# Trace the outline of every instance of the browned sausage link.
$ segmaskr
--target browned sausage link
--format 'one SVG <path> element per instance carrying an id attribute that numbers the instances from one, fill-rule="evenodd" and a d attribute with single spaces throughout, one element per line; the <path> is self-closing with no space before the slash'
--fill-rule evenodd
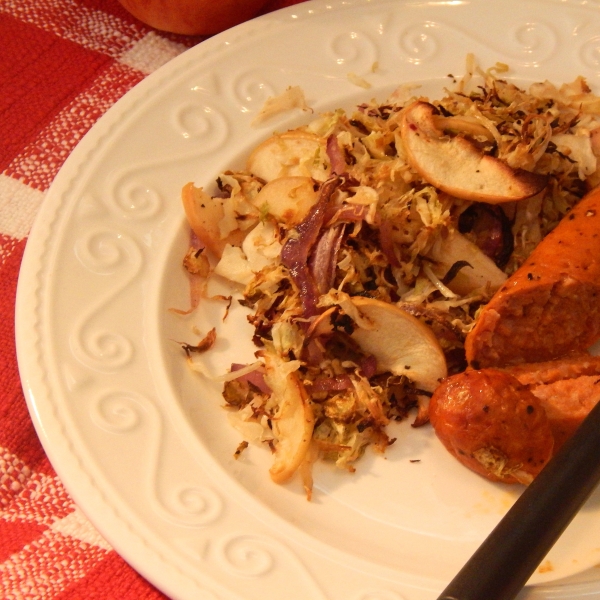
<path id="1" fill-rule="evenodd" d="M 479 368 L 551 360 L 575 351 L 583 351 L 600 338 L 600 187 L 585 196 L 580 202 L 538 246 L 523 265 L 494 296 L 482 310 L 474 327 L 467 337 L 465 345 L 467 361 L 474 368 Z"/>
<path id="2" fill-rule="evenodd" d="M 429 409 L 431 422 L 437 435 L 448 451 L 467 467 L 490 480 L 508 483 L 530 483 L 551 457 L 554 441 L 546 415 L 537 398 L 509 374 L 495 369 L 468 371 L 445 379 L 432 396 Z"/>

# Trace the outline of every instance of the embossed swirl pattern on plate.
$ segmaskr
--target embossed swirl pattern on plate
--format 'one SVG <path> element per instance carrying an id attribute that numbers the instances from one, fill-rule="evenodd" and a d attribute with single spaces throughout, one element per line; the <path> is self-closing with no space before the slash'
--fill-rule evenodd
<path id="1" fill-rule="evenodd" d="M 578 53 L 579 58 L 582 64 L 593 71 L 600 71 L 600 33 L 585 42 L 580 47 Z"/>
<path id="2" fill-rule="evenodd" d="M 95 425 L 112 433 L 128 434 L 142 430 L 145 435 L 144 449 L 145 463 L 141 470 L 146 470 L 145 477 L 150 503 L 156 514 L 168 522 L 184 526 L 201 527 L 213 523 L 223 514 L 223 498 L 209 486 L 175 483 L 162 481 L 159 473 L 163 452 L 165 423 L 159 410 L 150 399 L 137 392 L 124 390 L 109 390 L 100 394 L 92 405 L 90 414 Z M 168 479 L 168 473 L 162 479 Z"/>
<path id="3" fill-rule="evenodd" d="M 231 575 L 238 577 L 255 578 L 262 578 L 261 589 L 268 589 L 273 598 L 282 598 L 288 596 L 290 583 L 294 582 L 294 593 L 303 598 L 309 598 L 313 600 L 328 600 L 327 595 L 296 554 L 287 545 L 272 537 L 246 534 L 237 534 L 221 539 L 218 545 L 216 556 L 219 566 Z"/>
<path id="4" fill-rule="evenodd" d="M 165 191 L 162 187 L 164 178 L 160 174 L 166 172 L 173 165 L 192 159 L 199 159 L 214 152 L 226 143 L 230 135 L 230 125 L 228 120 L 220 110 L 207 104 L 187 102 L 178 104 L 171 109 L 168 121 L 169 130 L 174 138 L 185 141 L 176 145 L 180 148 L 190 148 L 185 154 L 181 152 L 165 152 L 163 158 L 135 163 L 128 163 L 128 167 L 117 172 L 112 179 L 108 194 L 104 200 L 109 209 L 120 217 L 129 220 L 138 221 L 156 218 L 165 207 Z"/>
<path id="5" fill-rule="evenodd" d="M 238 102 L 243 112 L 256 112 L 260 110 L 268 98 L 273 96 L 284 90 L 279 90 L 278 86 L 269 80 L 263 69 L 250 69 L 240 73 L 235 77 L 231 83 L 231 93 L 236 102 Z"/>
<path id="6" fill-rule="evenodd" d="M 114 433 L 125 433 L 138 429 L 143 420 L 142 416 L 139 395 L 135 393 L 126 391 L 119 390 L 106 392 L 101 395 L 91 407 L 90 415 L 93 422 L 99 427 L 107 431 Z"/>
<path id="7" fill-rule="evenodd" d="M 559 36 L 553 27 L 543 22 L 516 23 L 499 37 L 497 42 L 492 36 L 485 39 L 479 36 L 475 30 L 460 27 L 446 21 L 430 21 L 426 20 L 420 23 L 413 23 L 400 29 L 397 39 L 397 46 L 404 60 L 415 65 L 434 60 L 454 44 L 458 43 L 460 38 L 467 38 L 483 47 L 494 50 L 498 57 L 506 57 L 519 64 L 527 66 L 534 66 L 551 58 L 557 52 Z"/>
<path id="8" fill-rule="evenodd" d="M 202 155 L 209 154 L 222 145 L 228 137 L 229 129 L 229 124 L 227 119 L 221 111 L 212 105 L 188 102 L 175 107 L 172 112 L 171 123 L 175 131 L 185 139 L 193 141 L 195 150 Z"/>
<path id="9" fill-rule="evenodd" d="M 248 535 L 240 535 L 226 539 L 220 548 L 220 556 L 223 561 L 223 565 L 229 572 L 238 576 L 254 577 L 263 576 L 270 572 L 274 569 L 276 562 L 276 556 L 270 539 L 267 543 L 264 539 Z"/>
<path id="10" fill-rule="evenodd" d="M 439 24 L 430 21 L 426 21 L 419 24 L 415 24 L 402 29 L 398 37 L 398 46 L 405 59 L 410 63 L 418 65 L 436 58 L 440 50 L 440 45 L 442 41 L 440 30 L 443 27 Z"/>
<path id="11" fill-rule="evenodd" d="M 558 41 L 558 35 L 554 28 L 542 22 L 527 22 L 529 23 L 518 24 L 510 30 L 508 32 L 507 40 L 510 42 L 504 51 L 509 50 L 508 54 L 512 56 L 516 59 L 520 58 L 526 66 L 534 66 L 551 58 L 553 54 L 557 51 Z"/>
<path id="12" fill-rule="evenodd" d="M 152 183 L 145 181 L 143 177 L 140 177 L 140 173 L 147 172 L 147 167 L 141 166 L 121 175 L 114 185 L 113 190 L 108 196 L 109 207 L 116 211 L 123 218 L 134 220 L 139 220 L 153 218 L 160 212 L 164 205 L 164 198 L 160 191 L 155 188 Z"/>
<path id="13" fill-rule="evenodd" d="M 373 66 L 380 59 L 379 46 L 371 38 L 368 34 L 358 29 L 354 29 L 351 31 L 339 34 L 332 38 L 329 44 L 328 51 L 330 59 L 337 65 L 341 66 L 345 69 L 357 72 L 358 73 L 371 70 Z"/>
<path id="14" fill-rule="evenodd" d="M 136 241 L 129 236 L 124 235 L 114 228 L 91 228 L 75 241 L 74 254 L 84 268 L 96 274 L 103 275 L 113 275 L 119 272 L 128 272 L 130 278 L 139 272 L 142 262 L 142 256 Z"/>
<path id="15" fill-rule="evenodd" d="M 131 340 L 121 333 L 114 330 L 105 310 L 141 272 L 143 257 L 141 250 L 133 238 L 122 234 L 115 229 L 99 228 L 90 228 L 75 243 L 74 252 L 81 265 L 90 272 L 103 276 L 108 276 L 111 284 L 103 287 L 110 291 L 102 293 L 99 299 L 92 302 L 82 310 L 82 314 L 76 319 L 70 338 L 70 347 L 74 357 L 87 366 L 101 372 L 110 372 L 124 367 L 130 363 L 134 354 L 134 345 Z"/>

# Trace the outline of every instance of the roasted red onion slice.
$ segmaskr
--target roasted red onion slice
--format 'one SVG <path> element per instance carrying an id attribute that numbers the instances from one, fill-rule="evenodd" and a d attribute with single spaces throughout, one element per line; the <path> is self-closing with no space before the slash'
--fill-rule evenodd
<path id="1" fill-rule="evenodd" d="M 330 290 L 334 283 L 337 254 L 341 244 L 345 226 L 342 224 L 326 229 L 320 236 L 310 257 L 309 264 L 310 272 L 314 279 L 320 294 L 325 294 Z"/>
<path id="2" fill-rule="evenodd" d="M 326 147 L 326 151 L 330 161 L 332 173 L 340 175 L 347 170 L 347 166 L 341 149 L 340 149 L 336 135 L 333 134 L 328 137 Z"/>
<path id="3" fill-rule="evenodd" d="M 304 346 L 302 358 L 304 362 L 310 366 L 318 366 L 325 357 L 325 354 L 322 347 L 313 339 L 309 339 L 305 346 Z"/>
<path id="4" fill-rule="evenodd" d="M 352 381 L 348 375 L 343 374 L 330 377 L 319 377 L 313 382 L 310 388 L 310 393 L 314 393 L 336 391 L 342 391 L 353 387 Z"/>
<path id="5" fill-rule="evenodd" d="M 510 222 L 501 207 L 478 203 L 472 205 L 459 216 L 459 232 L 468 235 L 479 248 L 501 268 L 505 266 L 513 251 L 514 240 Z"/>
<path id="6" fill-rule="evenodd" d="M 298 224 L 284 245 L 281 252 L 281 263 L 289 269 L 292 278 L 299 289 L 304 315 L 308 317 L 318 314 L 317 302 L 319 294 L 318 286 L 309 270 L 308 261 L 310 253 L 318 238 L 324 223 L 326 213 L 333 193 L 340 184 L 340 178 L 336 176 L 326 181 L 321 187 L 319 199 L 302 222 Z"/>
<path id="7" fill-rule="evenodd" d="M 360 362 L 360 366 L 363 376 L 368 379 L 372 377 L 376 374 L 377 368 L 377 361 L 374 355 L 369 355 L 364 357 Z"/>
<path id="8" fill-rule="evenodd" d="M 264 371 L 259 369 L 241 375 L 238 379 L 241 381 L 245 381 L 253 385 L 260 390 L 263 394 L 270 394 L 271 390 L 265 381 L 264 376 Z M 239 364 L 235 363 L 231 365 L 231 373 L 243 369 L 248 365 Z"/>

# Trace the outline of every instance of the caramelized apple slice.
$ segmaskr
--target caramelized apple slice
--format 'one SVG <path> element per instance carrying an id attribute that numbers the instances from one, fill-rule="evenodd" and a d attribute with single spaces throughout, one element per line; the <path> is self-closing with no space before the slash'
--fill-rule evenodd
<path id="1" fill-rule="evenodd" d="M 278 222 L 292 228 L 302 221 L 316 202 L 318 198 L 318 193 L 314 187 L 314 181 L 309 177 L 290 176 L 274 179 L 265 185 L 252 201 L 255 206 L 262 212 L 264 210 L 275 217 Z"/>
<path id="2" fill-rule="evenodd" d="M 397 375 L 403 375 L 415 383 L 419 388 L 430 392 L 434 390 L 447 373 L 445 357 L 439 343 L 432 330 L 417 318 L 393 304 L 366 297 L 351 297 L 342 293 L 330 294 L 329 302 L 339 306 L 343 312 L 353 320 L 355 326 L 351 335 L 364 353 L 375 356 L 378 372 L 390 372 Z M 332 317 L 336 306 L 330 306 L 327 310 L 317 317 L 308 331 L 309 336 L 327 335 L 333 331 Z"/>
<path id="3" fill-rule="evenodd" d="M 542 175 L 518 169 L 513 169 L 497 158 L 484 154 L 471 141 L 459 135 L 452 137 L 445 136 L 440 126 L 442 119 L 435 115 L 435 106 L 422 101 L 417 101 L 404 110 L 401 126 L 401 137 L 410 164 L 428 183 L 458 198 L 489 203 L 500 203 L 526 199 L 542 191 L 547 186 L 547 177 Z"/>
<path id="4" fill-rule="evenodd" d="M 246 167 L 248 171 L 267 182 L 286 176 L 297 176 L 310 177 L 318 181 L 325 181 L 330 175 L 330 168 L 326 152 L 325 144 L 317 135 L 304 131 L 292 130 L 284 133 L 273 135 L 255 148 L 248 158 Z"/>
<path id="5" fill-rule="evenodd" d="M 428 255 L 437 263 L 433 270 L 436 275 L 441 278 L 447 275 L 452 267 L 464 261 L 464 265 L 446 284 L 449 289 L 458 294 L 465 295 L 479 288 L 489 287 L 489 291 L 494 292 L 501 287 L 507 278 L 506 274 L 476 245 L 460 233 L 454 230 L 445 238 L 439 237 L 434 244 Z"/>
<path id="6" fill-rule="evenodd" d="M 361 322 L 369 323 L 369 328 L 358 326 L 351 335 L 364 352 L 371 354 L 376 358 L 378 372 L 388 371 L 397 375 L 403 375 L 412 381 L 421 389 L 431 392 L 435 390 L 441 380 L 447 373 L 445 357 L 438 341 L 429 327 L 416 318 L 393 304 L 364 297 L 353 297 L 352 302 L 362 317 Z"/>
<path id="7" fill-rule="evenodd" d="M 293 362 L 283 361 L 277 354 L 265 351 L 264 355 L 266 371 L 265 381 L 272 391 L 271 398 L 277 402 L 278 407 L 272 422 L 273 433 L 278 441 L 275 450 L 274 461 L 269 471 L 272 479 L 275 483 L 283 483 L 290 479 L 303 462 L 310 447 L 314 425 L 314 414 L 306 391 L 295 370 Z"/>

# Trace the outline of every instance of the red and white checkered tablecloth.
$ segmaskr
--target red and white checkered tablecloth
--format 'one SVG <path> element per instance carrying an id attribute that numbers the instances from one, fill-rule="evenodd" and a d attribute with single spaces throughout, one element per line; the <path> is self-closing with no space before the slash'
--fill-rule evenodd
<path id="1" fill-rule="evenodd" d="M 118 99 L 157 68 L 190 47 L 203 39 L 156 32 L 130 16 L 115 0 L 0 0 L 0 567 L 0 599 L 150 600 L 166 597 L 129 567 L 97 532 L 72 501 L 46 457 L 29 418 L 19 378 L 15 348 L 14 313 L 17 278 L 27 236 L 45 194 L 68 155 L 97 119 Z M 294 4 L 300 0 L 272 0 L 263 12 Z"/>

